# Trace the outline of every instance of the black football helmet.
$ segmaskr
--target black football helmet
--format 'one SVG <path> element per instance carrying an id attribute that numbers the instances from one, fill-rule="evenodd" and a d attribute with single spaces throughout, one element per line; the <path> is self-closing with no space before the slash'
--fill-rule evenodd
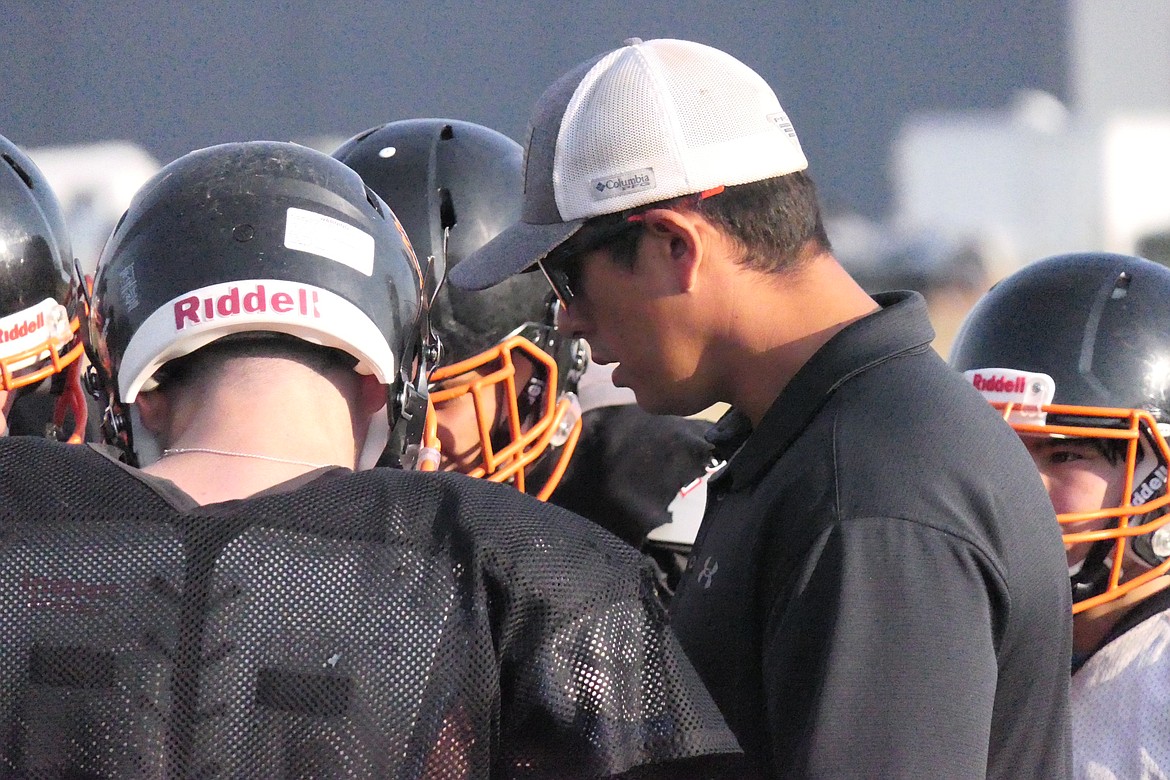
<path id="1" fill-rule="evenodd" d="M 32 387 L 54 376 L 53 392 L 60 394 L 53 420 L 55 437 L 80 443 L 86 426 L 86 408 L 79 380 L 82 345 L 78 336 L 79 318 L 71 284 L 74 260 L 59 202 L 39 169 L 19 147 L 0 135 L 0 389 L 11 391 Z M 67 423 L 72 425 L 69 431 L 61 430 Z"/>
<path id="2" fill-rule="evenodd" d="M 441 405 L 470 394 L 474 400 L 480 435 L 478 455 L 471 464 L 462 465 L 472 476 L 510 483 L 543 499 L 552 494 L 568 462 L 580 431 L 580 407 L 574 391 L 587 359 L 583 341 L 562 336 L 555 328 L 555 308 L 545 280 L 534 274 L 516 276 L 488 290 L 470 292 L 439 283 L 430 306 L 430 325 L 442 347 L 443 360 L 430 376 L 431 403 Z M 344 143 L 332 155 L 356 170 L 398 215 L 421 258 L 433 258 L 435 267 L 448 270 L 519 218 L 522 193 L 522 148 L 508 137 L 480 125 L 449 119 L 416 119 L 393 122 L 361 133 Z M 537 368 L 526 386 L 517 388 L 514 358 L 522 354 Z M 482 400 L 488 397 L 502 398 L 507 419 L 490 419 Z M 429 419 L 427 441 L 433 451 L 441 451 L 433 413 Z M 541 467 L 528 468 L 540 458 Z"/>
<path id="3" fill-rule="evenodd" d="M 1083 567 L 1072 574 L 1075 613 L 1108 602 L 1170 570 L 1170 518 L 1166 485 L 1170 450 L 1165 437 L 1170 425 L 1170 269 L 1142 258 L 1101 252 L 1056 256 L 1029 265 L 995 285 L 971 310 L 953 343 L 950 360 L 998 409 L 1019 433 L 1116 441 L 1124 453 L 1125 483 L 1121 504 L 1096 511 L 1060 514 L 1066 545 L 1092 543 Z M 1153 568 L 1135 578 L 1123 578 L 1123 565 L 1130 550 Z M 1107 518 L 1109 527 L 1100 530 L 1072 532 L 1069 524 Z"/>
<path id="4" fill-rule="evenodd" d="M 281 333 L 346 352 L 357 360 L 355 371 L 374 375 L 390 388 L 389 414 L 396 425 L 421 421 L 426 409 L 425 384 L 418 395 L 421 271 L 403 230 L 385 203 L 350 169 L 326 155 L 296 144 L 260 141 L 226 144 L 191 152 L 164 167 L 140 189 L 107 242 L 97 265 L 85 343 L 107 406 L 104 436 L 123 449 L 133 463 L 157 459 L 156 445 L 136 422 L 132 404 L 139 392 L 155 387 L 154 375 L 165 363 L 232 334 L 261 331 Z M 388 433 L 386 420 L 372 420 L 368 444 L 359 466 L 370 467 L 381 453 Z"/>

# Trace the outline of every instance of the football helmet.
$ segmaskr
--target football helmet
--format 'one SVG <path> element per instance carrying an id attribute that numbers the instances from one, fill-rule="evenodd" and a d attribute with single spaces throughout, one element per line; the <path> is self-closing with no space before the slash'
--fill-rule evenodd
<path id="1" fill-rule="evenodd" d="M 1165 436 L 1170 427 L 1170 269 L 1142 258 L 1102 253 L 1058 255 L 1029 265 L 995 285 L 968 314 L 952 347 L 950 360 L 1001 412 L 1020 434 L 1110 441 L 1125 475 L 1119 503 L 1093 511 L 1058 514 L 1066 546 L 1090 544 L 1083 566 L 1070 568 L 1075 613 L 1113 600 L 1170 570 L 1170 533 L 1166 482 L 1170 451 Z M 1152 568 L 1136 576 L 1124 572 L 1130 553 Z M 1088 521 L 1104 521 L 1100 530 L 1082 530 Z"/>
<path id="2" fill-rule="evenodd" d="M 476 477 L 509 483 L 544 500 L 553 492 L 569 460 L 580 431 L 580 407 L 574 390 L 587 361 L 584 341 L 563 337 L 555 328 L 556 309 L 543 278 L 530 274 L 516 276 L 489 290 L 470 292 L 437 283 L 430 307 L 430 325 L 442 347 L 443 359 L 430 376 L 430 402 L 439 410 L 460 402 L 473 404 L 478 436 L 469 456 L 443 453 L 436 413 L 429 414 L 427 444 L 444 456 L 448 468 L 456 468 Z M 519 218 L 522 188 L 522 148 L 508 137 L 480 125 L 448 119 L 415 119 L 393 122 L 358 134 L 334 151 L 334 156 L 354 169 L 388 203 L 401 220 L 420 257 L 433 258 L 432 265 L 447 271 Z"/>
<path id="3" fill-rule="evenodd" d="M 40 170 L 20 148 L 0 135 L 0 390 L 11 391 L 32 387 L 53 376 L 52 392 L 59 394 L 50 435 L 76 443 L 82 440 L 86 422 L 86 406 L 79 379 L 82 345 L 78 336 L 79 318 L 71 286 L 73 255 L 59 203 Z"/>
<path id="4" fill-rule="evenodd" d="M 157 386 L 154 374 L 166 363 L 232 334 L 259 332 L 281 333 L 346 352 L 356 359 L 355 371 L 374 375 L 389 388 L 389 409 L 374 417 L 358 467 L 372 467 L 386 444 L 389 422 L 399 426 L 420 423 L 425 412 L 425 384 L 419 387 L 421 328 L 421 270 L 407 238 L 389 208 L 353 171 L 327 155 L 296 144 L 260 141 L 215 146 L 189 153 L 164 167 L 140 189 L 108 240 L 99 259 L 86 326 L 86 345 L 107 410 L 102 428 L 107 441 L 122 448 L 130 462 L 145 463 L 158 458 L 157 445 L 140 424 L 132 405 L 139 393 Z"/>

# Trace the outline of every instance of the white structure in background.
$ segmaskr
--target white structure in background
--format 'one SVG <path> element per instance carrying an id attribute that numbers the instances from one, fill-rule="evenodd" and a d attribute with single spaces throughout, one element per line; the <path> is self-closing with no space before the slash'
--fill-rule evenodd
<path id="1" fill-rule="evenodd" d="M 26 151 L 42 171 L 61 203 L 74 252 L 86 274 L 92 274 L 105 241 L 137 191 L 161 166 L 156 159 L 140 147 L 129 142 L 112 141 L 85 145 L 34 148 Z"/>
<path id="2" fill-rule="evenodd" d="M 1163 0 L 1070 0 L 1069 45 L 1071 108 L 1043 92 L 1021 92 L 1013 105 L 1000 111 L 919 114 L 905 124 L 893 149 L 894 225 L 905 231 L 932 229 L 954 237 L 977 237 L 997 250 L 987 256 L 991 276 L 1002 277 L 1023 263 L 1054 253 L 1084 249 L 1135 253 L 1141 240 L 1170 228 L 1170 2 Z"/>

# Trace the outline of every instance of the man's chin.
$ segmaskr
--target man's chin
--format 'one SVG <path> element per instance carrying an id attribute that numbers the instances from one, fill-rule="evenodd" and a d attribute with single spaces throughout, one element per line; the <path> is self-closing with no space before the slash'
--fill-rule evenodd
<path id="1" fill-rule="evenodd" d="M 639 388 L 636 377 L 631 377 L 629 372 L 622 363 L 610 364 L 612 371 L 610 378 L 611 383 L 616 387 L 624 388 L 633 392 L 637 404 L 647 411 L 656 411 L 648 407 L 647 403 L 653 404 L 656 396 L 652 388 Z"/>
<path id="2" fill-rule="evenodd" d="M 633 392 L 636 404 L 645 411 L 657 415 L 686 416 L 706 409 L 703 405 L 695 406 L 681 398 L 664 391 L 671 388 L 660 383 L 646 383 L 631 375 L 628 371 L 624 372 L 622 364 L 614 364 L 614 369 L 610 379 L 614 386 L 628 389 Z"/>
<path id="3" fill-rule="evenodd" d="M 656 391 L 661 389 L 659 385 L 652 384 L 648 385 L 637 377 L 632 375 L 627 371 L 623 372 L 623 364 L 614 364 L 614 370 L 611 376 L 611 381 L 615 387 L 627 389 L 633 393 L 636 403 L 644 409 L 657 414 L 671 413 L 659 411 L 656 407 L 660 407 L 663 402 L 662 394 Z"/>

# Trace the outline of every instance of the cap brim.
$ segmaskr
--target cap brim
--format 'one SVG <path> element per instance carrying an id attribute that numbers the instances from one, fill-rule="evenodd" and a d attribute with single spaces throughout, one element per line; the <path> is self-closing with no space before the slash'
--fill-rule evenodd
<path id="1" fill-rule="evenodd" d="M 564 223 L 536 224 L 517 222 L 499 234 L 490 241 L 452 267 L 448 274 L 448 280 L 456 287 L 467 290 L 481 290 L 495 285 L 514 275 L 529 269 L 538 261 L 543 259 L 578 231 L 584 223 L 583 219 Z"/>

